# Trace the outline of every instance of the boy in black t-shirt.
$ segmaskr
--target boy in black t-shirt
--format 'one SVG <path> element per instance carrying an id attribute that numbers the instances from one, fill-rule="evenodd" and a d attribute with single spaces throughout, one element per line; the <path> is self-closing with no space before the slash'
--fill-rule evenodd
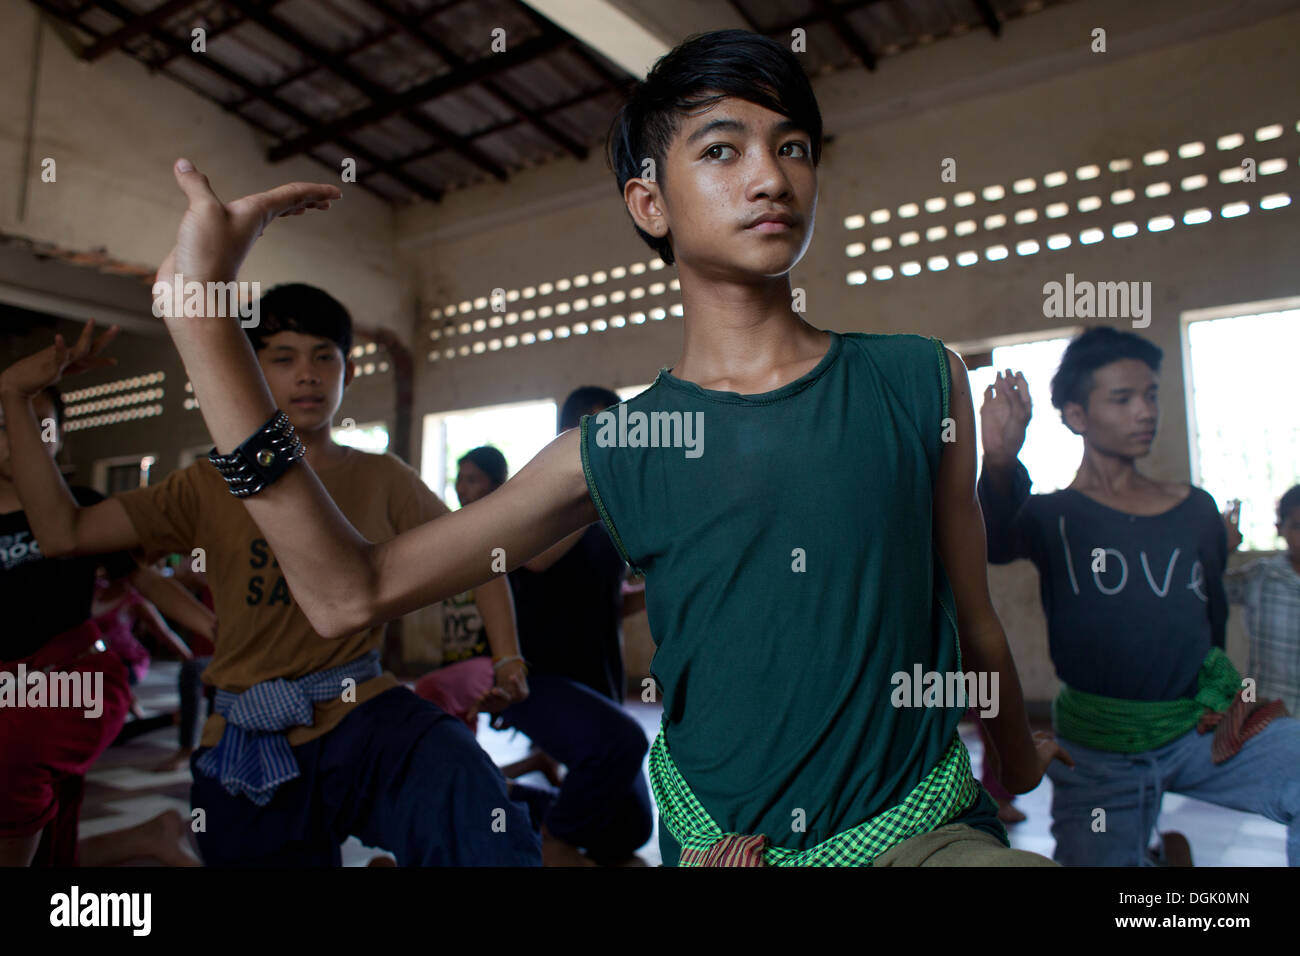
<path id="1" fill-rule="evenodd" d="M 515 601 L 520 645 L 529 666 L 533 690 L 531 698 L 502 712 L 502 723 L 522 729 L 539 748 L 518 764 L 503 769 L 510 775 L 533 769 L 551 770 L 557 758 L 570 772 L 547 822 L 547 832 L 571 844 L 583 846 L 596 862 L 616 863 L 628 858 L 649 839 L 653 825 L 650 795 L 641 765 L 648 747 L 643 730 L 622 707 L 625 677 L 623 668 L 621 622 L 624 611 L 622 588 L 626 565 L 602 525 L 593 524 L 569 536 L 508 575 Z M 558 434 L 576 426 L 584 414 L 598 412 L 620 401 L 608 388 L 588 387 L 576 390 L 566 400 L 559 416 Z"/>
<path id="2" fill-rule="evenodd" d="M 0 865 L 109 865 L 138 857 L 154 857 L 173 865 L 195 865 L 180 846 L 185 826 L 176 811 L 166 812 L 141 825 L 77 842 L 77 830 L 85 773 L 116 737 L 128 713 L 130 694 L 125 667 L 116 654 L 108 653 L 90 616 L 97 567 L 102 565 L 111 579 L 127 577 L 174 614 L 184 613 L 165 581 L 138 565 L 127 553 L 54 560 L 42 555 L 13 484 L 8 436 L 0 412 L 0 608 L 4 608 L 0 632 Z M 57 455 L 62 438 L 63 407 L 58 391 L 49 387 L 32 401 L 51 456 Z M 91 488 L 75 486 L 69 489 L 82 507 L 104 499 Z M 66 699 L 54 689 L 75 687 L 81 692 Z M 33 693 L 44 686 L 43 698 Z"/>
<path id="3" fill-rule="evenodd" d="M 988 388 L 981 412 L 985 462 L 978 488 L 988 530 L 988 559 L 997 565 L 1028 557 L 1039 571 L 1052 660 L 1064 686 L 1053 705 L 1053 727 L 1077 763 L 1071 772 L 1052 768 L 1055 859 L 1065 865 L 1142 865 L 1166 790 L 1263 816 L 1288 825 L 1288 864 L 1300 866 L 1300 721 L 1283 717 L 1280 705 L 1242 694 L 1243 681 L 1223 651 L 1227 606 L 1222 582 L 1227 549 L 1223 521 L 1210 494 L 1186 483 L 1158 481 L 1138 473 L 1136 460 L 1149 454 L 1156 433 L 1161 349 L 1133 333 L 1097 326 L 1072 340 L 1052 381 L 1052 401 L 1066 426 L 1084 439 L 1084 456 L 1068 489 L 1030 496 L 1030 476 L 1018 457 L 1033 409 L 1024 375 L 1005 372 Z"/>

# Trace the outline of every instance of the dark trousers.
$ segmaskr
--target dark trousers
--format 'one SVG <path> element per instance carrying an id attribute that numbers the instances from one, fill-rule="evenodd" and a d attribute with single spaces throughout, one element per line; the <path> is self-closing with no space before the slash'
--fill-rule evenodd
<path id="1" fill-rule="evenodd" d="M 280 786 L 268 804 L 259 807 L 245 797 L 229 795 L 219 782 L 196 771 L 205 748 L 193 754 L 192 808 L 205 810 L 205 828 L 196 834 L 206 865 L 322 867 L 341 865 L 340 846 L 349 835 L 392 852 L 402 866 L 541 865 L 540 836 L 531 824 L 527 807 L 509 800 L 504 777 L 460 721 L 400 686 L 359 705 L 331 732 L 293 749 L 301 775 Z"/>
<path id="2" fill-rule="evenodd" d="M 178 681 L 180 701 L 179 727 L 179 745 L 182 749 L 195 747 L 199 739 L 201 722 L 200 701 L 207 698 L 207 713 L 211 713 L 211 699 L 215 692 L 215 688 L 205 688 L 201 680 L 201 674 L 212 661 L 211 655 L 182 661 Z"/>
<path id="3" fill-rule="evenodd" d="M 544 751 L 566 766 L 568 772 L 558 797 L 545 816 L 546 826 L 555 837 L 585 849 L 596 863 L 611 863 L 626 859 L 649 840 L 653 828 L 652 807 L 642 764 L 649 746 L 642 728 L 620 706 L 585 686 L 562 677 L 540 674 L 529 676 L 529 697 L 500 713 L 501 725 L 518 728 Z"/>

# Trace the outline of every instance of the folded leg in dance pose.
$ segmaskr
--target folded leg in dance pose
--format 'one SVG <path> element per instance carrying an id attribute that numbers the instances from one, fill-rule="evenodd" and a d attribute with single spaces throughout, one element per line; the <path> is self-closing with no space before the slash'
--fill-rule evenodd
<path id="1" fill-rule="evenodd" d="M 994 803 L 974 778 L 957 730 L 974 678 L 999 682 L 987 725 L 1000 759 L 1000 780 L 1014 793 L 1035 788 L 1049 762 L 1068 758 L 1054 740 L 1031 737 L 1013 661 L 987 590 L 983 524 L 975 492 L 975 420 L 961 359 L 930 337 L 827 332 L 803 320 L 788 275 L 812 240 L 822 120 L 810 85 L 793 53 L 775 41 L 740 30 L 689 39 L 659 62 L 622 111 L 610 141 L 619 190 L 642 238 L 678 271 L 683 305 L 684 351 L 643 394 L 560 435 L 503 487 L 480 501 L 383 542 L 348 523 L 311 467 L 255 462 L 275 445 L 274 403 L 249 344 L 229 318 L 167 317 L 219 452 L 252 462 L 256 492 L 242 499 L 273 549 L 300 605 L 322 635 L 339 638 L 490 580 L 501 548 L 511 569 L 599 519 L 625 560 L 647 578 L 647 610 L 657 649 L 652 671 L 664 698 L 664 726 L 650 754 L 666 864 L 1049 864 L 1043 857 L 1010 849 Z M 187 159 L 173 170 L 190 203 L 159 275 L 207 283 L 232 281 L 254 241 L 275 218 L 326 208 L 342 194 L 333 185 L 293 184 L 225 204 Z M 897 693 L 916 674 L 916 694 Z"/>
<path id="2" fill-rule="evenodd" d="M 1078 763 L 1073 771 L 1052 767 L 1055 858 L 1064 865 L 1144 865 L 1164 792 L 1171 791 L 1232 808 L 1255 812 L 1288 826 L 1287 854 L 1290 865 L 1300 865 L 1300 721 L 1286 717 L 1283 706 L 1251 693 L 1223 651 L 1227 610 L 1223 582 L 1227 550 L 1224 522 L 1212 497 L 1200 488 L 1141 475 L 1135 461 L 1149 454 L 1157 429 L 1160 348 L 1135 334 L 1098 326 L 1070 342 L 1052 384 L 1052 400 L 1067 427 L 1083 438 L 1084 456 L 1073 483 L 1058 492 L 1031 495 L 1029 472 L 1018 459 L 1032 411 L 1026 378 L 1007 370 L 987 389 L 981 414 L 985 456 L 979 491 L 988 527 L 988 556 L 997 565 L 1028 557 L 1039 571 L 1052 660 L 1064 686 L 1054 704 L 1055 732 Z"/>

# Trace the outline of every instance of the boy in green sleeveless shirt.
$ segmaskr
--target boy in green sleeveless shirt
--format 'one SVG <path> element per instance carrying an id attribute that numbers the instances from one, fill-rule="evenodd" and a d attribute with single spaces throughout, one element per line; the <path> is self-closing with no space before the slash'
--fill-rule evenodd
<path id="1" fill-rule="evenodd" d="M 382 544 L 367 543 L 339 514 L 309 468 L 297 463 L 245 500 L 321 635 L 339 635 L 464 590 L 492 577 L 494 548 L 513 569 L 588 523 L 602 519 L 627 562 L 647 576 L 647 611 L 658 648 L 652 670 L 665 700 L 664 726 L 651 755 L 652 780 L 663 821 L 665 862 L 695 865 L 1046 864 L 1042 857 L 1009 849 L 992 801 L 973 778 L 956 726 L 976 687 L 1007 787 L 1016 793 L 1035 788 L 1052 759 L 1069 759 L 1052 740 L 1031 738 L 1012 657 L 987 592 L 983 524 L 975 494 L 974 413 L 961 360 L 932 338 L 819 331 L 792 310 L 789 274 L 812 240 L 822 125 L 812 88 L 794 56 L 777 42 L 738 30 L 692 37 L 665 57 L 632 95 L 611 133 L 610 158 L 638 234 L 679 271 L 685 326 L 682 356 L 646 392 L 563 433 L 507 484 L 484 499 Z M 174 250 L 159 272 L 208 282 L 232 278 L 255 238 L 274 217 L 327 207 L 340 193 L 332 186 L 296 184 L 223 205 L 202 175 L 183 159 L 175 173 L 190 202 Z M 220 452 L 255 446 L 273 407 L 235 328 L 220 319 L 167 319 Z"/>

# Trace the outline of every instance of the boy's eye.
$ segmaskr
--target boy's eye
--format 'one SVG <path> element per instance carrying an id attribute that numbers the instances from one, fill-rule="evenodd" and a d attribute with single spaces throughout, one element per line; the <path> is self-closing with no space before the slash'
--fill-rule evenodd
<path id="1" fill-rule="evenodd" d="M 806 144 L 799 142 L 791 142 L 782 147 L 783 152 L 790 150 L 784 154 L 797 158 L 807 158 L 809 154 Z"/>
<path id="2" fill-rule="evenodd" d="M 733 147 L 723 144 L 717 144 L 712 146 L 706 151 L 705 156 L 714 159 L 723 159 L 724 157 L 720 151 L 729 150 L 735 152 Z"/>

